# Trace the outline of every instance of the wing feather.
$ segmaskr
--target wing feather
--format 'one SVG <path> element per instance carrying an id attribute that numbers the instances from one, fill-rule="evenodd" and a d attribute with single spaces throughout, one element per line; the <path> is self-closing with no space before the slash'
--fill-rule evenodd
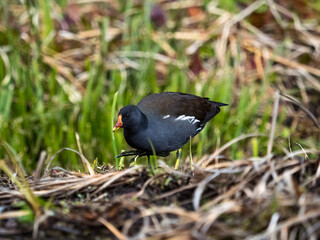
<path id="1" fill-rule="evenodd" d="M 220 112 L 219 106 L 227 105 L 218 102 L 210 101 L 209 98 L 204 98 L 194 95 L 175 92 L 164 92 L 150 95 L 142 99 L 137 105 L 137 106 L 141 111 L 150 116 L 165 116 L 178 117 L 183 115 L 188 116 L 193 116 L 200 121 L 200 124 L 204 124 L 214 117 L 214 116 Z"/>

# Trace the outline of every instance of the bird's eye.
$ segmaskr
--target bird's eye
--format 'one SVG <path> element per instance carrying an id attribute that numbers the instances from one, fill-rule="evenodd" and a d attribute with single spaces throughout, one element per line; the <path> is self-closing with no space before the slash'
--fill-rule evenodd
<path id="1" fill-rule="evenodd" d="M 128 119 L 130 116 L 130 114 L 128 113 L 125 115 Z"/>

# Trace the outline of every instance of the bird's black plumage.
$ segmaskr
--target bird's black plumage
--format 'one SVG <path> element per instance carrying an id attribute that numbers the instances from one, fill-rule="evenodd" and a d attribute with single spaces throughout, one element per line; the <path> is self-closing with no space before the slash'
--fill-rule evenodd
<path id="1" fill-rule="evenodd" d="M 171 152 L 180 148 L 203 129 L 207 122 L 220 112 L 220 107 L 228 104 L 211 101 L 207 98 L 204 98 L 189 94 L 174 92 L 164 92 L 150 95 L 142 99 L 136 106 L 130 105 L 123 107 L 118 114 L 118 121 L 115 127 L 115 130 L 121 127 L 124 129 L 124 136 L 127 142 L 130 146 L 151 156 L 154 152 L 158 155 L 167 155 Z"/>

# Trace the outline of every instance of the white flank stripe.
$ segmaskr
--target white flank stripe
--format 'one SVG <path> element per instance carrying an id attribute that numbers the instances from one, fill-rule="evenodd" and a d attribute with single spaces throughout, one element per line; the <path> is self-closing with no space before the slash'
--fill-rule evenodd
<path id="1" fill-rule="evenodd" d="M 200 120 L 195 119 L 193 122 L 194 125 L 196 122 L 200 122 Z"/>
<path id="2" fill-rule="evenodd" d="M 188 116 L 182 115 L 178 117 L 173 120 L 178 121 L 180 120 L 183 121 L 187 120 L 189 123 L 194 124 L 198 122 L 199 122 L 201 121 L 197 119 L 193 116 Z"/>
<path id="3" fill-rule="evenodd" d="M 183 119 L 185 116 L 186 115 L 182 115 L 180 116 L 176 118 L 175 117 L 175 121 L 181 120 L 185 120 Z"/>
<path id="4" fill-rule="evenodd" d="M 163 119 L 166 119 L 170 117 L 170 115 L 167 115 L 163 116 Z"/>

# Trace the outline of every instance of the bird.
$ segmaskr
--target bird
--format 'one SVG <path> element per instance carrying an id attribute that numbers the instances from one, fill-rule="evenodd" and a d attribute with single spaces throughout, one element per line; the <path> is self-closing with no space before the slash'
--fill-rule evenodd
<path id="1" fill-rule="evenodd" d="M 143 156 L 148 156 L 148 162 L 150 166 L 150 155 L 167 156 L 173 151 L 177 151 L 192 138 L 202 131 L 206 124 L 220 112 L 220 107 L 228 105 L 224 103 L 212 101 L 208 98 L 185 93 L 175 92 L 163 92 L 149 95 L 144 98 L 136 105 L 128 105 L 120 109 L 117 122 L 113 129 L 113 133 L 122 127 L 124 131 L 124 137 L 129 146 L 137 150 L 124 152 L 116 157 L 135 155 L 138 157 Z"/>

